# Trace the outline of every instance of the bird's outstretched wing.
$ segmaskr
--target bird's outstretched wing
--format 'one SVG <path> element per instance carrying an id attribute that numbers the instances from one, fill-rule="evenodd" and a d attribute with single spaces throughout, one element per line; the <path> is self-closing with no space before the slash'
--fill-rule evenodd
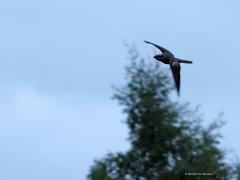
<path id="1" fill-rule="evenodd" d="M 146 43 L 151 44 L 160 50 L 166 57 L 170 57 L 174 58 L 174 55 L 168 50 L 158 45 L 148 41 L 143 41 Z"/>
<path id="2" fill-rule="evenodd" d="M 177 91 L 179 97 L 180 94 L 180 74 L 181 68 L 179 63 L 172 63 L 174 64 L 170 64 L 171 69 L 173 77 Z"/>

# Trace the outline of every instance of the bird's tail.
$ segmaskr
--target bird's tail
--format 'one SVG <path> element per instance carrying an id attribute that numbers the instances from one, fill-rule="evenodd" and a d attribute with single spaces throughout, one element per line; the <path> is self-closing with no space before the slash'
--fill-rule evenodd
<path id="1" fill-rule="evenodd" d="M 189 60 L 184 60 L 177 58 L 173 58 L 173 60 L 175 60 L 179 62 L 179 63 L 183 63 L 192 64 L 193 62 Z"/>
<path id="2" fill-rule="evenodd" d="M 194 62 L 187 60 L 179 60 L 180 63 L 184 63 L 191 64 Z"/>

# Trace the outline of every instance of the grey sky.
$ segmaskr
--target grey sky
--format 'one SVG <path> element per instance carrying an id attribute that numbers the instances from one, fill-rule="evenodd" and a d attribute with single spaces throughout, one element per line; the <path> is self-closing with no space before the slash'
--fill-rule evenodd
<path id="1" fill-rule="evenodd" d="M 171 0 L 167 1 L 152 0 L 141 2 L 136 0 L 130 1 L 125 0 L 119 1 L 104 0 L 100 1 L 54 0 L 32 0 L 9 0 L 0 2 L 0 106 L 0 180 L 39 180 L 46 179 L 70 180 L 84 179 L 94 158 L 99 158 L 108 152 L 125 151 L 129 146 L 126 140 L 128 130 L 122 122 L 125 116 L 121 114 L 121 107 L 111 100 L 112 93 L 111 84 L 120 85 L 124 83 L 124 66 L 128 64 L 127 53 L 122 41 L 134 42 L 143 55 L 152 56 L 154 51 L 152 47 L 144 44 L 142 40 L 148 40 L 159 44 L 171 50 L 176 56 L 180 58 L 193 60 L 195 64 L 182 66 L 182 84 L 180 102 L 188 101 L 193 105 L 202 104 L 202 111 L 208 119 L 214 118 L 218 112 L 224 111 L 227 124 L 223 130 L 224 136 L 223 147 L 234 150 L 236 154 L 240 155 L 240 147 L 238 126 L 240 125 L 238 120 L 240 92 L 239 79 L 240 75 L 239 34 L 240 30 L 239 21 L 240 13 L 239 9 L 240 3 L 236 0 L 211 0 L 187 0 L 183 1 Z"/>

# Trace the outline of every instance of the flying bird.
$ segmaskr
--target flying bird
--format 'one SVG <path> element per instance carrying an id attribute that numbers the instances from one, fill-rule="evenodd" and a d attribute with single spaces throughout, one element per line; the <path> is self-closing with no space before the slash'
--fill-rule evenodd
<path id="1" fill-rule="evenodd" d="M 158 45 L 148 41 L 144 41 L 144 42 L 152 45 L 159 49 L 161 52 L 161 54 L 158 54 L 153 57 L 154 58 L 159 61 L 160 61 L 165 64 L 169 64 L 172 72 L 173 77 L 177 91 L 179 97 L 180 94 L 180 75 L 181 68 L 180 64 L 183 63 L 192 64 L 192 61 L 179 59 L 180 58 L 175 58 L 173 54 L 168 50 L 163 47 L 162 47 Z"/>

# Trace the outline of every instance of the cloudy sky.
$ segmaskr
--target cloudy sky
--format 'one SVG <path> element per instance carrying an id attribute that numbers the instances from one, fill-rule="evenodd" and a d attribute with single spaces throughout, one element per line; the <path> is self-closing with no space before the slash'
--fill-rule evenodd
<path id="1" fill-rule="evenodd" d="M 20 0 L 1 0 L 0 5 L 0 129 L 0 180 L 84 180 L 94 159 L 102 157 L 108 152 L 125 151 L 130 147 L 126 140 L 128 130 L 122 122 L 124 118 L 117 103 L 111 100 L 112 92 L 111 85 L 119 85 L 124 84 L 124 67 L 128 64 L 127 51 L 123 44 L 124 40 L 135 44 L 143 55 L 153 55 L 153 48 L 143 43 L 143 40 L 153 41 L 171 50 L 177 57 L 194 60 L 194 65 L 182 65 L 182 91 L 179 100 L 183 102 L 190 102 L 193 106 L 202 104 L 201 111 L 209 121 L 215 117 L 222 110 L 225 114 L 226 125 L 222 130 L 224 137 L 222 146 L 240 155 L 239 130 L 240 123 L 238 119 L 240 94 L 240 63 L 239 44 L 240 40 L 239 9 L 240 3 L 236 0 L 200 0 L 169 1 L 151 0 L 147 1 L 127 0 L 116 1 L 106 0 L 97 1 L 69 0 Z"/>

